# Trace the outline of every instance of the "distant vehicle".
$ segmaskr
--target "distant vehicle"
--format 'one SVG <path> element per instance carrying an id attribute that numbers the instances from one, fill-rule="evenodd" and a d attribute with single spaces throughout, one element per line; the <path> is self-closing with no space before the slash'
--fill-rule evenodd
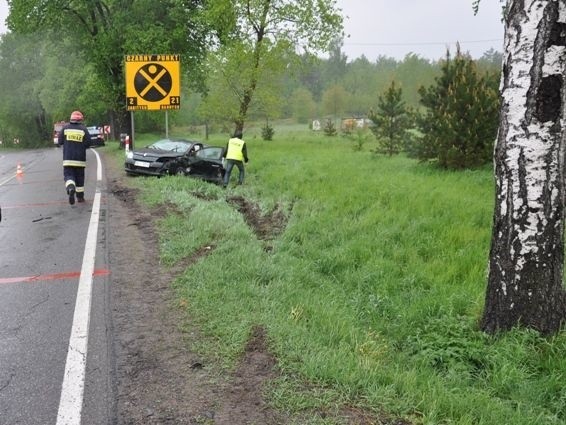
<path id="1" fill-rule="evenodd" d="M 103 129 L 102 127 L 94 126 L 89 126 L 87 128 L 91 137 L 91 146 L 105 146 L 105 141 Z M 58 137 L 60 132 L 64 126 L 69 122 L 62 121 L 54 123 L 53 140 L 54 146 L 58 146 Z"/>
<path id="2" fill-rule="evenodd" d="M 68 124 L 68 123 L 64 121 L 60 121 L 55 123 L 54 122 L 53 138 L 53 142 L 55 146 L 59 147 L 58 143 L 58 139 L 59 133 L 66 124 Z"/>
<path id="3" fill-rule="evenodd" d="M 91 146 L 105 146 L 105 139 L 103 129 L 103 127 L 93 126 L 88 126 L 87 129 L 90 135 L 91 139 Z"/>
<path id="4" fill-rule="evenodd" d="M 182 139 L 161 139 L 141 149 L 135 149 L 127 153 L 126 159 L 124 164 L 126 173 L 134 175 L 151 175 L 155 176 L 174 175 L 178 174 L 184 175 L 188 162 L 188 158 L 195 155 L 198 151 L 204 147 L 203 143 Z"/>

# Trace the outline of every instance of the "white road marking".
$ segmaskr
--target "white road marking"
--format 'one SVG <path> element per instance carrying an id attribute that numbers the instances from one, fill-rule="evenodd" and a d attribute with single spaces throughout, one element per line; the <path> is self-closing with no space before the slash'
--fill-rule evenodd
<path id="1" fill-rule="evenodd" d="M 2 186 L 6 184 L 12 180 L 16 178 L 17 175 L 15 174 L 11 176 L 2 181 L 0 181 L 0 186 Z"/>
<path id="2" fill-rule="evenodd" d="M 97 184 L 87 236 L 80 275 L 73 320 L 66 362 L 61 394 L 56 425 L 80 425 L 83 402 L 90 316 L 92 293 L 92 286 L 100 211 L 100 204 L 101 194 L 98 185 L 102 176 L 100 156 L 95 150 L 91 149 L 95 153 L 97 160 Z"/>

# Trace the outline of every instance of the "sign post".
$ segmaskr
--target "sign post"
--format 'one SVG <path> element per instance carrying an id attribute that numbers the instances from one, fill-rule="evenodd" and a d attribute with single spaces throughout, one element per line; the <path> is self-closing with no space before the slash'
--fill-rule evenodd
<path id="1" fill-rule="evenodd" d="M 160 110 L 164 111 L 180 109 L 180 55 L 172 54 L 168 55 L 125 55 L 125 71 L 127 110 L 132 112 L 132 133 L 133 131 L 133 111 L 148 110 Z M 168 126 L 168 121 L 166 116 L 166 126 Z M 165 129 L 168 137 L 168 128 Z"/>

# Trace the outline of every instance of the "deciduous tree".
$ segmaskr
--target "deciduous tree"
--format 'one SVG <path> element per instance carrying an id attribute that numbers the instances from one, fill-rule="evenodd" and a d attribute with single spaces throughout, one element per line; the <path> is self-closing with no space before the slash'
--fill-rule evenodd
<path id="1" fill-rule="evenodd" d="M 316 117 L 316 104 L 310 91 L 304 87 L 300 87 L 294 91 L 292 95 L 290 100 L 291 104 L 291 108 L 294 118 L 300 123 L 305 124 L 309 123 L 312 119 Z"/>
<path id="2" fill-rule="evenodd" d="M 8 26 L 15 33 L 54 33 L 61 38 L 69 38 L 83 53 L 83 60 L 91 64 L 98 77 L 101 88 L 99 96 L 103 97 L 111 110 L 118 115 L 120 121 L 127 121 L 123 68 L 124 56 L 130 54 L 172 53 L 180 54 L 183 62 L 183 70 L 195 80 L 195 76 L 200 74 L 199 67 L 203 55 L 208 28 L 200 14 L 203 0 L 166 0 L 162 1 L 138 0 L 79 0 L 70 2 L 66 0 L 8 0 L 9 9 Z"/>
<path id="3" fill-rule="evenodd" d="M 218 23 L 216 30 L 217 39 L 222 48 L 216 51 L 218 57 L 214 60 L 215 66 L 209 69 L 209 73 L 221 73 L 231 89 L 232 94 L 237 100 L 238 110 L 231 113 L 236 129 L 242 130 L 256 92 L 262 82 L 273 81 L 287 69 L 288 61 L 292 60 L 297 49 L 316 52 L 326 49 L 342 28 L 342 18 L 335 6 L 336 0 L 210 0 L 208 11 L 210 21 Z"/>
<path id="4" fill-rule="evenodd" d="M 322 108 L 324 113 L 328 115 L 332 115 L 334 119 L 336 119 L 343 114 L 345 110 L 348 103 L 349 93 L 340 85 L 336 84 L 331 86 L 326 90 L 324 91 L 322 99 Z"/>
<path id="5" fill-rule="evenodd" d="M 502 82 L 502 104 L 495 156 L 496 193 L 487 290 L 481 327 L 486 331 L 492 333 L 522 326 L 533 328 L 545 334 L 558 332 L 566 317 L 566 296 L 563 285 L 565 191 L 565 148 L 564 133 L 566 88 L 564 83 L 566 58 L 566 5 L 564 1 L 548 0 L 507 0 L 505 20 L 505 46 Z"/>
<path id="6" fill-rule="evenodd" d="M 0 46 L 0 68 L 2 72 L 0 79 L 0 89 L 2 93 L 2 102 L 0 102 L 0 140 L 7 143 L 15 139 L 20 140 L 19 147 L 36 147 L 39 141 L 45 141 L 51 137 L 47 132 L 47 116 L 39 98 L 39 84 L 43 76 L 43 56 L 36 53 L 41 41 L 38 36 L 17 37 L 12 34 L 7 34 L 2 37 L 2 42 Z"/>

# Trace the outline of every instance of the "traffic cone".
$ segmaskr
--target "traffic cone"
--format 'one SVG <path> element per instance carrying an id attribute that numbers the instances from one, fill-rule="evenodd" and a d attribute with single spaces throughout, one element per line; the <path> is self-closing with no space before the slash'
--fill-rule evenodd
<path id="1" fill-rule="evenodd" d="M 23 170 L 21 165 L 22 164 L 18 163 L 17 168 L 16 175 L 21 175 L 23 174 Z"/>

